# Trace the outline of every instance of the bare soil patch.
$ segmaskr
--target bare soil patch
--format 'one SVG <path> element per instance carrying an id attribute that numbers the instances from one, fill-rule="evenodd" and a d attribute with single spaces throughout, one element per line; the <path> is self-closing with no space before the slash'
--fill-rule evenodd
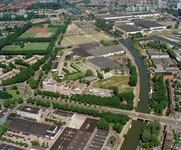
<path id="1" fill-rule="evenodd" d="M 42 28 L 30 28 L 25 32 L 28 33 L 38 33 L 46 31 L 48 29 Z"/>
<path id="2" fill-rule="evenodd" d="M 36 38 L 43 37 L 50 37 L 52 33 L 37 33 L 34 37 Z"/>
<path id="3" fill-rule="evenodd" d="M 48 25 L 50 24 L 44 24 L 44 28 L 48 28 Z"/>

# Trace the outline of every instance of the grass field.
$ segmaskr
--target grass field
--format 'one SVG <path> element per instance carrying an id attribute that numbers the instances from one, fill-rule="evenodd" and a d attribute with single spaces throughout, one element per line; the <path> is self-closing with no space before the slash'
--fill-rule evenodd
<path id="1" fill-rule="evenodd" d="M 101 86 L 105 86 L 103 87 L 108 88 L 110 86 L 114 86 L 118 87 L 119 93 L 123 92 L 126 91 L 124 92 L 129 92 L 133 90 L 133 88 L 128 84 L 129 80 L 129 77 L 127 76 L 115 76 L 105 79 L 99 81 L 92 84 L 94 85 L 91 86 L 98 88 Z"/>
<path id="2" fill-rule="evenodd" d="M 22 50 L 46 50 L 47 46 L 48 48 L 49 43 L 47 42 L 43 43 L 27 43 L 25 47 L 24 48 L 20 48 L 20 46 L 19 45 L 11 46 L 7 46 L 2 49 L 4 50 L 15 50 L 13 51 Z"/>
<path id="3" fill-rule="evenodd" d="M 56 32 L 58 28 L 48 28 L 48 30 L 44 31 L 44 33 L 51 32 L 51 33 L 55 33 Z"/>
<path id="4" fill-rule="evenodd" d="M 77 73 L 65 76 L 64 78 L 67 80 L 71 80 L 78 79 L 80 77 L 84 77 L 85 76 L 84 73 L 80 72 Z"/>
<path id="5" fill-rule="evenodd" d="M 16 91 L 18 90 L 12 90 L 9 89 L 5 91 L 8 92 L 10 94 L 12 94 L 14 100 L 14 98 L 19 98 L 23 93 L 24 92 L 20 89 L 18 89 L 19 93 L 17 96 Z"/>
<path id="6" fill-rule="evenodd" d="M 28 37 L 33 38 L 36 33 L 24 33 L 20 35 L 19 38 L 30 38 Z"/>
<path id="7" fill-rule="evenodd" d="M 68 36 L 64 37 L 62 42 L 61 45 L 64 46 L 74 45 L 88 43 L 94 42 L 98 42 L 102 39 L 107 40 L 111 40 L 113 39 L 108 36 L 102 33 L 93 33 L 95 34 L 82 35 Z"/>

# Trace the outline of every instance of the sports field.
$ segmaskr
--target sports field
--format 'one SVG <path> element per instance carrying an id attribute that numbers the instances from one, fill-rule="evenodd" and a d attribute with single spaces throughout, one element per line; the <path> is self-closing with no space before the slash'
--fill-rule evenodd
<path id="1" fill-rule="evenodd" d="M 47 43 L 27 43 L 25 47 L 24 48 L 20 48 L 20 46 L 18 45 L 13 46 L 11 45 L 12 46 L 7 46 L 2 49 L 5 50 L 12 50 L 16 51 L 21 50 L 46 50 L 47 46 L 48 48 L 49 42 L 45 42 Z"/>
<path id="2" fill-rule="evenodd" d="M 34 38 L 39 37 L 50 37 L 54 34 L 51 34 L 56 32 L 58 28 L 31 28 L 29 29 L 24 33 L 19 36 L 19 38 L 29 38 L 29 37 L 31 38 L 36 37 Z M 41 33 L 42 33 L 42 36 L 35 36 L 40 33 Z"/>
<path id="3" fill-rule="evenodd" d="M 107 40 L 112 40 L 112 38 L 102 33 L 93 33 L 95 34 L 80 35 L 70 36 L 66 36 L 64 37 L 62 42 L 61 43 L 62 46 L 77 45 L 81 44 L 94 42 L 98 42 L 102 39 Z"/>
<path id="4" fill-rule="evenodd" d="M 126 91 L 124 92 L 129 92 L 133 90 L 133 88 L 128 84 L 129 80 L 129 77 L 127 76 L 115 76 L 105 79 L 99 81 L 92 84 L 94 85 L 91 86 L 98 88 L 101 86 L 102 86 L 106 89 L 110 86 L 114 86 L 118 87 L 118 92 L 120 93 Z"/>

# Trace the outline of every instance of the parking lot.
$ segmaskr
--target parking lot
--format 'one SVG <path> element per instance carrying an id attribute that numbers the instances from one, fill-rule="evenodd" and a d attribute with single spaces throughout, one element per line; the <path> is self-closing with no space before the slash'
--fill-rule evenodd
<path id="1" fill-rule="evenodd" d="M 53 141 L 48 139 L 50 138 L 46 138 L 33 135 L 29 134 L 27 134 L 20 132 L 12 130 L 10 130 L 8 129 L 6 133 L 1 137 L 4 137 L 10 139 L 10 142 L 12 139 L 15 143 L 17 140 L 18 144 L 19 142 L 23 142 L 23 144 L 26 143 L 29 145 L 31 145 L 31 141 L 36 141 L 40 143 L 40 145 L 44 144 L 45 146 L 47 145 L 49 146 L 52 142 Z"/>

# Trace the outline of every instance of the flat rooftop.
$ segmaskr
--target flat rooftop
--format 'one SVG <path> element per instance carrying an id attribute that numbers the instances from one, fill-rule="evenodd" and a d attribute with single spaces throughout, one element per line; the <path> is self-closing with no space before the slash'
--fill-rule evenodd
<path id="1" fill-rule="evenodd" d="M 48 128 L 52 125 L 41 123 L 35 122 L 28 120 L 16 118 L 7 126 L 8 129 L 17 130 L 23 132 L 29 133 L 31 134 L 35 134 L 41 136 L 45 136 L 47 132 Z"/>
<path id="2" fill-rule="evenodd" d="M 18 105 L 12 104 L 10 106 L 5 109 L 1 112 L 0 113 L 0 118 L 1 118 L 6 114 L 7 114 Z"/>
<path id="3" fill-rule="evenodd" d="M 59 64 L 59 62 L 53 62 L 53 64 L 51 68 L 51 71 L 53 69 L 57 69 Z M 58 58 L 57 56 L 56 58 Z"/>
<path id="4" fill-rule="evenodd" d="M 91 144 L 89 146 L 88 150 L 101 150 L 106 140 L 109 133 L 109 131 L 98 129 L 96 134 L 91 142 Z"/>
<path id="5" fill-rule="evenodd" d="M 88 118 L 86 118 L 86 119 L 80 128 L 80 130 L 89 132 L 93 133 L 95 129 L 97 126 L 97 124 L 99 120 Z"/>
<path id="6" fill-rule="evenodd" d="M 70 117 L 71 117 L 75 114 L 74 113 L 66 111 L 58 110 L 54 110 L 54 112 L 52 113 L 57 114 L 61 116 Z"/>
<path id="7" fill-rule="evenodd" d="M 105 57 L 97 57 L 95 58 L 87 60 L 96 66 L 102 69 L 103 68 L 107 67 L 112 68 L 117 66 L 117 63 Z"/>
<path id="8" fill-rule="evenodd" d="M 164 25 L 159 24 L 153 21 L 146 20 L 142 19 L 132 19 L 134 20 L 130 20 L 132 21 L 137 25 L 138 25 L 142 26 L 146 28 L 157 27 L 163 27 Z"/>
<path id="9" fill-rule="evenodd" d="M 126 32 L 132 32 L 141 31 L 141 30 L 129 25 L 122 25 L 118 26 L 115 26 L 118 28 Z"/>
<path id="10" fill-rule="evenodd" d="M 77 129 L 72 128 L 68 127 L 66 127 L 58 138 L 50 149 L 51 150 L 56 150 L 60 147 L 61 150 L 67 150 L 67 149 L 71 143 L 75 136 L 79 130 Z"/>
<path id="11" fill-rule="evenodd" d="M 36 107 L 25 106 L 21 108 L 20 111 L 28 112 L 31 113 L 38 114 L 38 113 L 40 109 L 38 107 L 34 108 Z"/>

